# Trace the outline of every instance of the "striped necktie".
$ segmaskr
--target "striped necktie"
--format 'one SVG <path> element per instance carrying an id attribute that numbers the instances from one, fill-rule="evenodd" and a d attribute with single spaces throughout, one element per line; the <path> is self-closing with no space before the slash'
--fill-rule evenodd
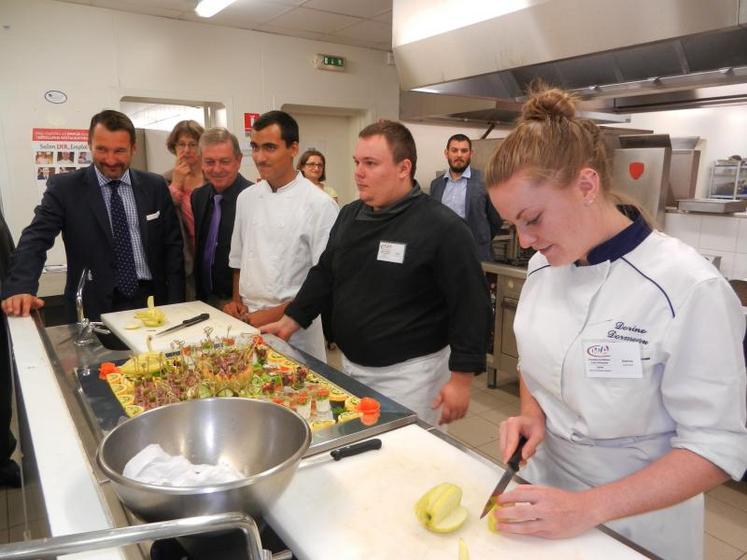
<path id="1" fill-rule="evenodd" d="M 121 294 L 129 298 L 133 297 L 137 291 L 138 283 L 131 238 L 126 214 L 123 202 L 118 190 L 121 183 L 118 179 L 107 183 L 111 188 L 110 208 L 112 232 L 117 269 L 117 286 Z"/>

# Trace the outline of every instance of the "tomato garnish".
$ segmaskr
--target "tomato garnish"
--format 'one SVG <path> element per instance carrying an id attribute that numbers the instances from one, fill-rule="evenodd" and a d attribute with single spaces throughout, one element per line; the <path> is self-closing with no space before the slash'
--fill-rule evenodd
<path id="1" fill-rule="evenodd" d="M 364 414 L 372 414 L 380 411 L 381 406 L 379 402 L 375 399 L 370 397 L 363 397 L 357 407 L 357 411 L 361 412 Z"/>
<path id="2" fill-rule="evenodd" d="M 110 362 L 104 362 L 100 364 L 99 371 L 99 378 L 105 380 L 109 374 L 114 373 L 119 373 L 118 367 L 114 363 Z"/>

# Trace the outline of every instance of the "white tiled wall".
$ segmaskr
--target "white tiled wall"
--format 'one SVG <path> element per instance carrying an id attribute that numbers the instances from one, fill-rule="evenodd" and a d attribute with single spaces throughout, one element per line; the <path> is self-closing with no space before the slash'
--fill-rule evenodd
<path id="1" fill-rule="evenodd" d="M 701 253 L 708 256 L 721 256 L 721 264 L 720 269 L 725 277 L 730 278 L 747 279 L 747 215 L 729 216 L 719 216 L 699 214 L 667 213 L 665 217 L 665 224 L 664 229 L 666 233 L 678 238 L 695 248 Z"/>

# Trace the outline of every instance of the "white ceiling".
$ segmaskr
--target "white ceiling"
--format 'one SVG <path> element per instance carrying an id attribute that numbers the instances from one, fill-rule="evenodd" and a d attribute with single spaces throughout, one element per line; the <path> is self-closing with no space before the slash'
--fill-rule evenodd
<path id="1" fill-rule="evenodd" d="M 239 0 L 211 18 L 202 18 L 193 13 L 197 0 L 56 0 L 123 11 L 274 33 L 278 34 L 389 51 L 392 40 L 392 0 Z"/>

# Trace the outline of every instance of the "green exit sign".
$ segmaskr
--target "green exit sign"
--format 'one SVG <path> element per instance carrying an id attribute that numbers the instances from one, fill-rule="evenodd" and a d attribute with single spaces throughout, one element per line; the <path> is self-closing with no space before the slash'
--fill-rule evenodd
<path id="1" fill-rule="evenodd" d="M 318 69 L 338 71 L 344 71 L 345 59 L 342 57 L 325 54 L 317 54 L 315 58 L 315 65 Z"/>

